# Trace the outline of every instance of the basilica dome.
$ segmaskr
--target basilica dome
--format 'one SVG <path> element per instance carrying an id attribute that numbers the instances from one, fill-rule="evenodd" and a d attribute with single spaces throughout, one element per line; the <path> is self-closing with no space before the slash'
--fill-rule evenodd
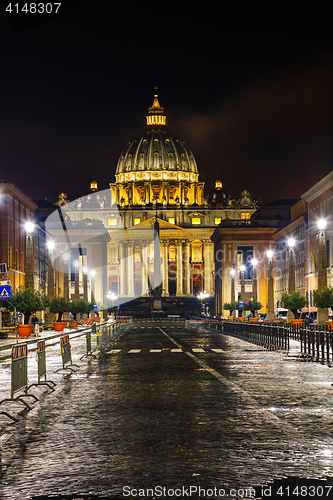
<path id="1" fill-rule="evenodd" d="M 190 172 L 194 174 L 198 174 L 197 166 L 192 152 L 185 142 L 174 134 L 170 132 L 166 126 L 166 117 L 164 113 L 164 108 L 160 106 L 157 93 L 155 93 L 153 105 L 148 108 L 147 125 L 145 132 L 131 141 L 127 143 L 119 158 L 116 170 L 116 176 L 120 174 L 130 172 L 157 171 Z"/>
<path id="2" fill-rule="evenodd" d="M 167 128 L 164 108 L 160 106 L 156 89 L 152 106 L 148 108 L 147 125 L 142 134 L 127 143 L 119 158 L 115 173 L 116 181 L 110 185 L 114 202 L 121 206 L 141 205 L 145 206 L 154 203 L 162 203 L 165 207 L 169 205 L 186 206 L 203 203 L 204 195 L 204 183 L 198 181 L 199 175 L 195 159 L 192 152 L 185 142 L 174 134 Z"/>

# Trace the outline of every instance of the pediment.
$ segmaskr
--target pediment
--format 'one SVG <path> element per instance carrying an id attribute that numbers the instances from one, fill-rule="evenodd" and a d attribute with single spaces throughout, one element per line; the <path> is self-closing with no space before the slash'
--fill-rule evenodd
<path id="1" fill-rule="evenodd" d="M 145 220 L 134 226 L 131 226 L 129 229 L 145 228 L 146 227 L 153 228 L 155 223 L 156 218 L 154 217 L 149 217 L 151 218 Z M 160 229 L 165 229 L 182 230 L 182 228 L 176 225 L 157 217 L 157 220 L 159 224 Z"/>

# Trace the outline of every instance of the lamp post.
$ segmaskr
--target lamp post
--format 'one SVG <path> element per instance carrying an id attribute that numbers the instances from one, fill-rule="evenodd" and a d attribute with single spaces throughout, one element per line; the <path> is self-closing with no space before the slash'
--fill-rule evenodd
<path id="1" fill-rule="evenodd" d="M 289 265 L 288 287 L 288 294 L 294 293 L 295 289 L 295 281 L 294 260 L 294 251 L 295 239 L 293 238 L 289 238 L 287 243 L 288 245 L 288 249 L 289 257 L 288 255 Z M 288 309 L 288 316 L 287 316 L 289 320 L 292 319 L 293 315 L 291 311 L 291 310 Z"/>
<path id="2" fill-rule="evenodd" d="M 51 301 L 55 296 L 54 291 L 54 272 L 51 260 L 51 256 L 55 245 L 53 241 L 48 239 L 47 243 L 48 253 L 48 297 Z"/>
<path id="3" fill-rule="evenodd" d="M 295 282 L 294 261 L 294 253 L 295 239 L 293 238 L 289 238 L 287 244 L 288 242 L 289 262 L 289 270 L 288 289 L 288 293 L 290 294 L 295 291 Z"/>
<path id="4" fill-rule="evenodd" d="M 326 246 L 326 231 L 325 233 L 326 225 L 326 220 L 322 219 L 317 221 L 318 233 L 318 241 L 319 245 L 318 252 L 318 288 L 324 289 L 327 285 L 327 277 Z M 319 325 L 325 324 L 328 319 L 328 310 L 324 309 L 318 308 L 317 317 L 317 321 Z"/>
<path id="5" fill-rule="evenodd" d="M 267 250 L 266 254 L 268 261 L 268 290 L 267 311 L 267 319 L 273 319 L 274 317 L 274 300 L 273 279 L 273 260 L 274 252 L 271 250 Z"/>
<path id="6" fill-rule="evenodd" d="M 253 271 L 252 280 L 252 295 L 253 299 L 257 300 L 258 296 L 257 287 L 257 268 L 258 260 L 254 258 L 252 260 Z"/>
<path id="7" fill-rule="evenodd" d="M 234 302 L 235 300 L 235 276 L 236 272 L 234 268 L 233 267 L 230 271 L 231 279 L 231 302 Z"/>
<path id="8" fill-rule="evenodd" d="M 116 318 L 116 309 L 115 302 L 117 299 L 117 295 L 112 292 L 111 294 L 110 291 L 107 295 L 108 300 L 111 301 L 111 310 L 113 307 L 115 311 L 114 314 L 115 320 Z"/>
<path id="9" fill-rule="evenodd" d="M 25 288 L 34 288 L 34 260 L 33 243 L 34 223 L 30 222 L 25 223 L 26 239 L 26 250 L 25 273 Z"/>
<path id="10" fill-rule="evenodd" d="M 64 297 L 67 301 L 69 298 L 69 284 L 68 269 L 69 259 L 69 255 L 70 254 L 66 253 L 64 255 L 63 253 L 64 269 Z"/>
<path id="11" fill-rule="evenodd" d="M 241 300 L 243 303 L 245 296 L 245 277 L 244 275 L 246 267 L 243 263 L 240 267 L 241 277 Z M 239 309 L 239 316 L 242 317 L 243 315 L 243 309 Z"/>
<path id="12" fill-rule="evenodd" d="M 74 261 L 75 275 L 75 282 L 74 297 L 75 299 L 79 299 L 79 268 L 80 264 L 79 260 L 75 260 L 77 261 Z"/>
<path id="13" fill-rule="evenodd" d="M 91 270 L 90 272 L 91 290 L 91 301 L 95 301 L 95 282 L 96 274 L 95 270 Z"/>
<path id="14" fill-rule="evenodd" d="M 198 297 L 198 298 L 201 302 L 201 306 L 204 305 L 205 309 L 204 308 L 205 312 L 205 316 L 207 317 L 207 313 L 205 303 L 205 298 L 209 297 L 209 294 L 204 291 L 205 292 L 200 292 L 197 297 Z"/>
<path id="15" fill-rule="evenodd" d="M 83 283 L 84 293 L 84 297 L 83 297 L 86 302 L 88 301 L 88 288 L 87 277 L 88 269 L 85 265 L 85 267 L 83 267 Z"/>

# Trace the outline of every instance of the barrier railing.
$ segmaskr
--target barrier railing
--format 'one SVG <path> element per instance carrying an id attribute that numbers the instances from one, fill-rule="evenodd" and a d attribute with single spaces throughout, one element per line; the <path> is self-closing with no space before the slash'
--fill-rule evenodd
<path id="1" fill-rule="evenodd" d="M 33 397 L 37 402 L 38 398 L 32 394 L 28 394 L 27 360 L 27 354 L 28 352 L 26 344 L 22 344 L 12 347 L 11 375 L 11 398 L 7 398 L 1 401 L 0 405 L 7 401 L 13 401 L 20 402 L 26 406 L 29 410 L 32 409 L 28 403 L 22 399 L 24 396 L 28 396 Z M 1 411 L 0 413 L 5 415 L 15 421 L 18 421 L 18 419 L 5 411 Z M 22 389 L 26 392 L 14 398 L 15 394 Z"/>
<path id="2" fill-rule="evenodd" d="M 32 386 L 45 385 L 54 391 L 55 381 L 47 380 L 46 357 L 46 341 L 52 341 L 61 338 L 56 343 L 60 343 L 62 364 L 62 367 L 55 371 L 57 372 L 64 369 L 74 372 L 73 367 L 79 367 L 72 360 L 70 339 L 79 338 L 85 336 L 86 340 L 86 356 L 93 356 L 92 352 L 93 348 L 91 339 L 96 338 L 96 347 L 101 347 L 104 342 L 116 341 L 122 334 L 132 326 L 133 322 L 132 317 L 119 317 L 116 322 L 95 323 L 85 328 L 63 334 L 63 333 L 52 335 L 39 340 L 35 339 L 13 345 L 5 345 L 0 347 L 2 351 L 12 349 L 11 362 L 11 397 L 0 400 L 0 405 L 6 402 L 21 402 L 29 410 L 32 408 L 22 397 L 32 397 L 36 402 L 39 399 L 33 394 L 29 394 L 28 391 Z M 38 377 L 38 382 L 32 384 L 28 386 L 28 368 L 27 364 L 28 354 L 28 346 L 37 345 Z M 5 415 L 14 421 L 18 421 L 17 417 L 6 411 L 0 411 L 0 414 Z M 14 397 L 20 390 L 24 390 L 24 394 Z M 30 348 L 30 351 L 35 351 L 35 348 Z M 1 360 L 9 359 L 6 357 Z"/>
<path id="3" fill-rule="evenodd" d="M 289 337 L 290 327 L 288 324 L 282 324 L 256 323 L 230 322 L 226 321 L 224 324 L 223 332 L 261 346 L 271 350 L 282 350 L 289 351 L 290 345 Z"/>

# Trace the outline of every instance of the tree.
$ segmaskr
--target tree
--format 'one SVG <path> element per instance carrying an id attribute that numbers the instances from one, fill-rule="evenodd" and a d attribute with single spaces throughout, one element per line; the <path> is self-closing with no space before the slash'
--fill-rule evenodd
<path id="1" fill-rule="evenodd" d="M 252 312 L 253 317 L 255 317 L 255 311 L 257 311 L 261 309 L 263 307 L 261 303 L 256 299 L 251 299 L 248 304 L 245 304 L 244 302 L 244 309 Z"/>
<path id="2" fill-rule="evenodd" d="M 239 309 L 239 303 L 238 301 L 234 301 L 230 303 L 224 303 L 223 308 L 225 310 L 229 310 L 230 314 L 229 315 L 231 316 L 233 312 L 234 311 Z"/>
<path id="3" fill-rule="evenodd" d="M 31 315 L 39 311 L 45 310 L 49 303 L 48 297 L 44 294 L 40 293 L 39 291 L 32 288 L 25 288 L 22 286 L 20 286 L 17 292 L 14 293 L 11 300 L 7 302 L 6 307 L 10 309 L 13 307 L 19 312 L 24 313 L 24 324 L 28 324 Z"/>
<path id="4" fill-rule="evenodd" d="M 93 309 L 94 303 L 95 302 L 88 302 L 82 299 L 75 299 L 77 300 L 70 301 L 70 305 L 69 312 L 73 313 L 74 319 L 75 320 L 76 320 L 76 316 L 78 313 L 87 314 Z"/>
<path id="5" fill-rule="evenodd" d="M 57 322 L 61 322 L 63 313 L 65 312 L 69 312 L 70 310 L 70 301 L 61 296 L 59 296 L 53 298 L 50 303 L 50 312 L 59 314 L 58 315 L 58 317 Z"/>
<path id="6" fill-rule="evenodd" d="M 315 305 L 321 309 L 326 309 L 330 308 L 333 309 L 333 287 L 329 286 L 324 287 L 326 288 L 319 288 L 313 292 L 314 299 Z"/>
<path id="7" fill-rule="evenodd" d="M 300 295 L 300 291 L 295 291 L 290 294 L 284 293 L 281 298 L 282 303 L 283 307 L 284 307 L 292 311 L 295 319 L 298 319 L 298 309 L 300 309 L 304 307 L 308 304 L 308 302 L 305 297 L 305 296 Z"/>

